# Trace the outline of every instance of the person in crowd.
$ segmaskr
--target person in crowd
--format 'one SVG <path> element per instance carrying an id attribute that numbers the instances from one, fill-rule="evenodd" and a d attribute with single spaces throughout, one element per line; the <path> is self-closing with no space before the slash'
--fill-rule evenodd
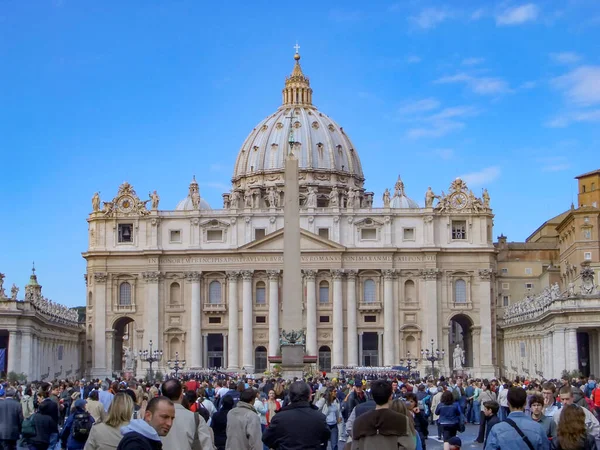
<path id="1" fill-rule="evenodd" d="M 581 394 L 580 388 L 574 388 L 568 384 L 564 384 L 559 391 L 559 395 L 562 407 L 555 412 L 553 416 L 554 421 L 558 424 L 562 411 L 566 405 L 575 404 L 575 398 L 574 391 L 579 391 Z M 585 407 L 581 407 L 585 416 L 585 424 L 588 431 L 594 438 L 600 437 L 600 424 L 594 415 Z"/>
<path id="2" fill-rule="evenodd" d="M 327 388 L 325 393 L 319 401 L 315 405 L 320 412 L 325 416 L 327 424 L 330 430 L 330 450 L 338 450 L 338 442 L 339 432 L 338 428 L 342 421 L 340 404 L 338 400 L 335 388 L 332 386 Z"/>
<path id="3" fill-rule="evenodd" d="M 375 410 L 366 412 L 358 417 L 355 421 L 352 428 L 352 450 L 359 450 L 376 449 L 383 450 L 400 448 L 416 450 L 416 433 L 411 432 L 411 418 L 389 409 L 392 401 L 392 388 L 391 383 L 385 380 L 376 380 L 371 383 L 371 395 L 376 404 Z"/>
<path id="4" fill-rule="evenodd" d="M 543 414 L 548 417 L 553 417 L 554 415 L 561 407 L 560 403 L 556 401 L 556 387 L 554 383 L 550 382 L 546 382 L 542 384 L 542 394 L 544 401 Z"/>
<path id="5" fill-rule="evenodd" d="M 492 401 L 488 401 L 484 403 L 484 412 L 486 423 L 485 428 L 484 449 L 486 444 L 489 433 L 493 426 L 500 422 L 500 420 L 498 416 L 498 412 L 500 408 L 499 403 Z"/>
<path id="6" fill-rule="evenodd" d="M 549 442 L 542 426 L 525 415 L 524 410 L 527 398 L 525 390 L 520 387 L 509 387 L 507 398 L 509 406 L 510 412 L 506 420 L 495 425 L 491 429 L 486 443 L 485 450 L 549 450 Z"/>
<path id="7" fill-rule="evenodd" d="M 267 423 L 266 416 L 268 412 L 268 407 L 265 399 L 261 398 L 264 394 L 260 390 L 256 390 L 256 395 L 254 401 L 253 406 L 257 413 L 260 421 L 261 427 L 261 434 L 265 430 Z"/>
<path id="8" fill-rule="evenodd" d="M 227 420 L 227 433 L 226 450 L 259 450 L 263 447 L 261 438 L 262 434 L 260 420 L 257 413 L 253 405 L 256 399 L 257 391 L 251 387 L 241 392 L 239 401 L 236 407 L 229 412 Z"/>
<path id="9" fill-rule="evenodd" d="M 472 399 L 473 403 L 471 410 L 471 414 L 468 418 L 469 422 L 476 425 L 480 425 L 480 409 L 481 407 L 480 398 L 479 398 L 482 391 L 481 386 L 481 382 L 477 381 L 473 381 L 472 383 L 474 387 L 473 395 Z"/>
<path id="10" fill-rule="evenodd" d="M 474 382 L 467 382 L 467 385 L 465 389 L 465 394 L 467 407 L 465 412 L 465 415 L 467 422 L 471 422 L 471 418 L 473 406 L 473 398 L 475 391 L 475 389 Z"/>
<path id="11" fill-rule="evenodd" d="M 485 424 L 484 403 L 488 401 L 497 401 L 496 395 L 490 388 L 490 382 L 486 379 L 482 381 L 481 387 L 481 391 L 479 394 L 480 411 L 479 424 L 479 430 L 478 435 L 475 442 L 482 443 L 484 442 L 485 432 Z"/>
<path id="12" fill-rule="evenodd" d="M 204 418 L 188 410 L 182 405 L 183 393 L 183 387 L 180 381 L 176 379 L 169 379 L 163 383 L 161 390 L 163 395 L 174 404 L 175 416 L 170 429 L 169 433 L 161 436 L 161 440 L 165 449 L 192 450 L 195 444 L 199 443 L 202 449 L 212 449 L 212 439 L 210 430 Z"/>
<path id="13" fill-rule="evenodd" d="M 544 399 L 543 395 L 536 393 L 529 398 L 529 402 L 530 416 L 533 420 L 539 423 L 544 429 L 546 435 L 549 440 L 552 440 L 556 438 L 557 426 L 556 422 L 550 417 L 548 417 L 543 414 L 544 404 Z"/>
<path id="14" fill-rule="evenodd" d="M 74 403 L 70 414 L 66 420 L 60 435 L 61 447 L 68 450 L 82 450 L 84 447 L 90 432 L 94 423 L 94 420 L 90 413 L 86 411 L 86 400 L 78 399 Z"/>
<path id="15" fill-rule="evenodd" d="M 101 389 L 99 392 L 99 400 L 102 404 L 104 407 L 105 413 L 106 411 L 107 413 L 111 403 L 114 396 L 114 395 L 110 390 L 110 384 L 106 381 L 105 381 L 101 383 Z"/>
<path id="16" fill-rule="evenodd" d="M 85 444 L 84 450 L 116 450 L 122 438 L 121 427 L 127 426 L 131 420 L 134 410 L 134 403 L 130 395 L 125 392 L 119 392 L 114 397 L 108 412 L 107 418 L 100 423 L 96 422 L 92 428 L 88 439 Z"/>
<path id="17" fill-rule="evenodd" d="M 91 391 L 88 398 L 86 406 L 86 410 L 91 414 L 94 419 L 94 422 L 103 422 L 106 416 L 106 411 L 105 413 L 104 406 L 99 401 L 99 395 L 98 391 Z"/>
<path id="18" fill-rule="evenodd" d="M 206 388 L 202 387 L 197 390 L 198 396 L 196 403 L 198 412 L 202 409 L 206 409 L 208 413 L 209 418 L 213 418 L 212 417 L 216 411 L 216 408 L 213 402 L 208 399 L 206 392 Z"/>
<path id="19" fill-rule="evenodd" d="M 116 450 L 162 450 L 162 444 L 161 437 L 167 436 L 172 426 L 175 416 L 175 407 L 173 402 L 165 396 L 154 397 L 150 400 L 144 413 L 144 418 L 133 420 L 127 425 L 122 427 L 121 430 L 123 437 Z"/>
<path id="20" fill-rule="evenodd" d="M 363 389 L 362 380 L 357 378 L 354 382 L 354 386 L 352 390 L 349 394 L 346 401 L 346 407 L 345 411 L 348 416 L 352 413 L 352 410 L 359 404 L 367 402 L 367 398 Z"/>
<path id="21" fill-rule="evenodd" d="M 420 409 L 416 394 L 412 393 L 407 393 L 406 398 L 407 405 L 406 405 L 409 412 L 412 416 L 414 422 L 414 426 L 420 438 L 422 445 L 422 449 L 426 450 L 426 442 L 428 435 L 428 424 L 427 419 L 424 412 Z"/>
<path id="22" fill-rule="evenodd" d="M 8 450 L 16 450 L 17 441 L 20 436 L 23 419 L 23 410 L 19 402 L 13 399 L 16 394 L 16 390 L 11 387 L 5 388 L 0 385 L 0 448 Z"/>
<path id="23" fill-rule="evenodd" d="M 502 388 L 498 394 L 498 402 L 500 407 L 499 414 L 499 419 L 504 420 L 508 416 L 509 412 L 507 397 L 509 385 L 506 383 L 501 386 Z"/>
<path id="24" fill-rule="evenodd" d="M 56 440 L 54 440 L 54 447 L 50 446 L 52 438 L 57 435 L 58 425 L 54 417 L 58 415 L 55 409 L 56 405 L 50 400 L 43 396 L 48 394 L 45 391 L 42 395 L 41 391 L 38 395 L 38 406 L 37 413 L 31 416 L 34 427 L 34 432 L 32 436 L 24 436 L 24 442 L 27 446 L 28 450 L 44 450 L 56 448 Z"/>
<path id="25" fill-rule="evenodd" d="M 415 436 L 415 446 L 416 450 L 422 450 L 424 449 L 422 441 L 419 434 L 416 429 L 412 415 L 408 407 L 408 403 L 404 398 L 399 398 L 392 401 L 390 405 L 390 410 L 394 411 L 401 414 L 402 416 L 406 416 L 409 420 L 409 426 L 411 435 Z"/>
<path id="26" fill-rule="evenodd" d="M 265 431 L 262 439 L 265 445 L 272 449 L 317 448 L 321 445 L 326 445 L 330 437 L 330 430 L 326 422 L 325 416 L 309 403 L 311 392 L 309 385 L 301 380 L 291 384 L 289 391 L 290 404 L 284 407 L 272 418 L 269 426 Z"/>
<path id="27" fill-rule="evenodd" d="M 270 423 L 270 422 L 275 415 L 281 408 L 281 404 L 279 400 L 275 396 L 275 392 L 272 388 L 268 392 L 267 406 L 268 410 L 266 415 L 267 427 Z"/>
<path id="28" fill-rule="evenodd" d="M 440 385 L 441 386 L 431 389 L 436 391 L 432 398 L 431 407 L 432 417 L 437 426 L 437 433 L 438 431 L 437 440 L 442 442 L 442 429 L 441 425 L 439 421 L 439 416 L 436 412 L 438 406 L 441 402 L 442 396 L 445 390 L 445 385 L 441 382 Z"/>
<path id="29" fill-rule="evenodd" d="M 230 395 L 225 397 L 224 397 L 221 403 L 221 409 L 214 414 L 211 420 L 211 425 L 214 435 L 214 443 L 218 450 L 225 450 L 227 438 L 227 429 L 228 415 L 233 407 L 233 399 Z"/>
<path id="30" fill-rule="evenodd" d="M 436 413 L 439 417 L 438 421 L 442 429 L 442 438 L 445 443 L 447 441 L 458 433 L 461 419 L 461 412 L 460 407 L 457 402 L 455 402 L 454 397 L 451 391 L 448 390 L 443 392 L 440 403 L 436 408 Z"/>
<path id="31" fill-rule="evenodd" d="M 24 419 L 28 418 L 34 413 L 35 409 L 34 400 L 34 396 L 31 387 L 26 387 L 20 401 L 22 409 Z"/>
<path id="32" fill-rule="evenodd" d="M 55 448 L 59 438 L 58 432 L 59 414 L 59 407 L 57 403 L 50 398 L 50 385 L 47 383 L 42 383 L 37 393 L 38 407 L 41 411 L 43 403 L 45 414 L 50 415 L 55 425 L 54 430 L 50 434 L 49 441 L 49 449 L 54 449 Z"/>
<path id="33" fill-rule="evenodd" d="M 457 436 L 450 438 L 450 440 L 449 441 L 444 443 L 444 445 L 443 450 L 460 450 L 462 446 L 462 440 L 458 437 Z"/>
<path id="34" fill-rule="evenodd" d="M 557 437 L 552 442 L 552 448 L 555 450 L 597 450 L 595 439 L 592 435 L 588 433 L 586 426 L 584 409 L 574 404 L 568 404 L 563 407 L 561 412 L 557 430 Z"/>

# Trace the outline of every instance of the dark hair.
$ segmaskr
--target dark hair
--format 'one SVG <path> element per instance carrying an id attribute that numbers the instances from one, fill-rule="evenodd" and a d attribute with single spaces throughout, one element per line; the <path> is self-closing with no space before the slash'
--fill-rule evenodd
<path id="1" fill-rule="evenodd" d="M 527 394 L 523 388 L 519 387 L 512 387 L 508 389 L 507 398 L 509 405 L 516 409 L 523 409 L 526 403 L 527 399 Z"/>
<path id="2" fill-rule="evenodd" d="M 549 390 L 554 394 L 556 391 L 556 387 L 554 383 L 550 382 L 545 382 L 544 384 L 543 382 L 542 389 L 545 390 Z"/>
<path id="3" fill-rule="evenodd" d="M 123 393 L 129 396 L 132 400 L 135 405 L 137 401 L 137 396 L 135 392 L 131 389 L 126 389 L 122 391 L 121 391 L 114 395 L 118 395 L 119 393 Z"/>
<path id="4" fill-rule="evenodd" d="M 559 395 L 561 394 L 565 395 L 566 394 L 573 395 L 573 390 L 571 386 L 569 385 L 565 385 L 561 387 L 559 391 Z"/>
<path id="5" fill-rule="evenodd" d="M 443 392 L 441 397 L 440 402 L 441 403 L 448 405 L 452 405 L 454 402 L 454 398 L 452 392 L 448 390 L 447 390 Z"/>
<path id="6" fill-rule="evenodd" d="M 374 400 L 377 405 L 385 405 L 389 401 L 392 394 L 392 387 L 391 383 L 386 380 L 375 380 L 371 382 L 371 394 Z"/>
<path id="7" fill-rule="evenodd" d="M 302 401 L 308 401 L 310 397 L 311 390 L 308 384 L 302 381 L 298 381 L 291 384 L 289 388 L 289 394 L 290 402 L 294 403 Z"/>
<path id="8" fill-rule="evenodd" d="M 91 391 L 88 396 L 89 399 L 94 401 L 98 401 L 99 397 L 98 391 L 94 391 L 96 390 L 92 391 Z"/>
<path id="9" fill-rule="evenodd" d="M 194 404 L 198 399 L 198 397 L 195 391 L 191 390 L 187 390 L 184 395 L 184 398 L 186 398 L 190 405 Z"/>
<path id="10" fill-rule="evenodd" d="M 257 390 L 256 392 L 256 390 L 252 388 L 248 388 L 243 391 L 240 395 L 240 401 L 247 403 L 253 404 L 256 397 Z"/>
<path id="11" fill-rule="evenodd" d="M 497 414 L 497 413 L 499 409 L 499 405 L 496 401 L 490 400 L 491 401 L 486 401 L 483 403 L 484 407 L 492 411 L 493 414 Z"/>
<path id="12" fill-rule="evenodd" d="M 222 398 L 221 402 L 221 406 L 222 410 L 230 410 L 232 409 L 234 405 L 234 401 L 231 395 L 227 395 Z"/>
<path id="13" fill-rule="evenodd" d="M 177 401 L 181 398 L 182 390 L 182 386 L 178 379 L 169 379 L 163 383 L 161 390 L 163 395 L 172 401 Z"/>
<path id="14" fill-rule="evenodd" d="M 153 414 L 155 413 L 158 406 L 161 402 L 167 402 L 170 406 L 174 406 L 174 405 L 173 401 L 165 396 L 156 396 L 158 397 L 153 397 L 148 403 L 146 408 L 146 412 L 147 410 Z"/>
<path id="15" fill-rule="evenodd" d="M 528 403 L 530 408 L 534 403 L 541 404 L 543 407 L 544 403 L 544 399 L 542 395 L 538 393 L 534 393 L 536 394 L 531 395 Z"/>
<path id="16" fill-rule="evenodd" d="M 409 392 L 404 395 L 405 400 L 415 402 L 413 403 L 418 404 L 418 400 L 416 394 Z"/>
<path id="17" fill-rule="evenodd" d="M 237 385 L 236 390 L 240 392 L 241 394 L 245 389 L 246 391 L 246 384 L 242 381 L 240 381 Z"/>

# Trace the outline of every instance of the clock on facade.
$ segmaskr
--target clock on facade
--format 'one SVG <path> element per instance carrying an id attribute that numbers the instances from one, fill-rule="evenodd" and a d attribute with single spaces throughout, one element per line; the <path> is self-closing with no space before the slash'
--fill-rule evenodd
<path id="1" fill-rule="evenodd" d="M 468 198 L 466 194 L 462 192 L 458 192 L 454 194 L 453 194 L 450 200 L 450 203 L 453 208 L 458 209 L 463 209 L 467 204 Z"/>
<path id="2" fill-rule="evenodd" d="M 130 212 L 133 208 L 134 203 L 132 198 L 128 196 L 125 196 L 120 200 L 119 205 L 119 209 L 124 212 L 126 213 Z"/>

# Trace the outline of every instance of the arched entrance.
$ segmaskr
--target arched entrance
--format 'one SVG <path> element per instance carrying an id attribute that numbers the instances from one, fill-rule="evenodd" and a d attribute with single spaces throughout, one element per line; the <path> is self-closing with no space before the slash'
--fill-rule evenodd
<path id="1" fill-rule="evenodd" d="M 454 371 L 453 353 L 457 343 L 464 352 L 464 359 L 463 368 L 473 368 L 473 341 L 472 334 L 473 322 L 467 315 L 459 314 L 451 318 L 449 326 L 449 334 L 448 353 L 450 366 Z"/>
<path id="2" fill-rule="evenodd" d="M 135 324 L 134 320 L 128 317 L 121 317 L 114 322 L 113 328 L 114 332 L 113 343 L 113 371 L 119 373 L 123 373 L 128 371 L 135 372 L 137 360 L 136 357 L 136 351 L 134 341 L 134 336 Z"/>
<path id="3" fill-rule="evenodd" d="M 329 346 L 320 346 L 318 353 L 318 361 L 319 371 L 331 372 L 331 350 Z"/>
<path id="4" fill-rule="evenodd" d="M 258 346 L 255 350 L 255 373 L 261 373 L 266 371 L 267 367 L 267 349 L 263 346 Z"/>

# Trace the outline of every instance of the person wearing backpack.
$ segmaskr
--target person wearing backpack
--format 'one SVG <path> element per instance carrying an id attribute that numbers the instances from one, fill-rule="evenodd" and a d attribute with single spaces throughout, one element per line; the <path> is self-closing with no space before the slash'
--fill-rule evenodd
<path id="1" fill-rule="evenodd" d="M 54 417 L 55 410 L 51 407 L 56 405 L 50 400 L 44 401 L 43 395 L 38 395 L 38 406 L 37 411 L 28 418 L 24 420 L 21 430 L 24 443 L 29 450 L 47 450 L 58 427 Z"/>
<path id="2" fill-rule="evenodd" d="M 597 416 L 600 416 L 600 386 L 596 386 L 592 391 L 590 396 L 593 402 L 595 411 Z"/>
<path id="3" fill-rule="evenodd" d="M 86 411 L 86 401 L 82 399 L 77 399 L 74 404 L 71 413 L 65 423 L 60 436 L 61 444 L 61 448 L 68 450 L 82 450 L 84 447 L 91 430 L 94 420 L 90 413 Z"/>

